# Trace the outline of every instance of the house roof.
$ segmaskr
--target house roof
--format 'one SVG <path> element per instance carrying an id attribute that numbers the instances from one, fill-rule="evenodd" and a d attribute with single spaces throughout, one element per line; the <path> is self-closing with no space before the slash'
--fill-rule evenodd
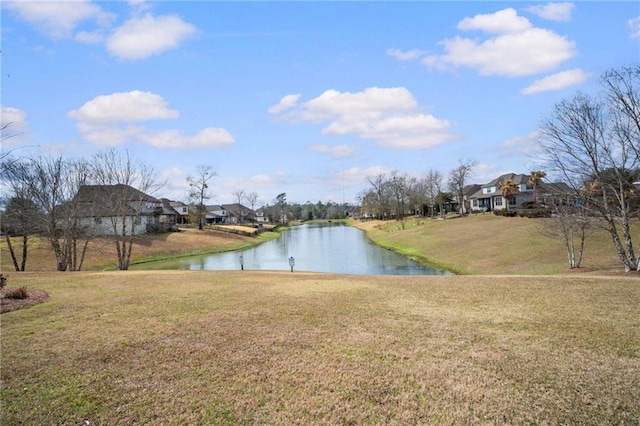
<path id="1" fill-rule="evenodd" d="M 96 217 L 112 216 L 116 210 L 120 215 L 123 208 L 125 215 L 135 215 L 139 213 L 135 209 L 128 205 L 123 206 L 121 210 L 118 205 L 124 201 L 125 203 L 134 202 L 141 202 L 160 203 L 159 200 L 127 185 L 119 184 L 115 185 L 84 185 L 80 187 L 73 201 L 77 203 L 79 216 Z"/>
<path id="2" fill-rule="evenodd" d="M 160 200 L 162 204 L 161 211 L 157 212 L 163 215 L 179 215 L 179 213 L 173 208 L 171 204 L 173 202 L 165 198 L 163 198 Z"/>
<path id="3" fill-rule="evenodd" d="M 511 180 L 514 184 L 527 184 L 530 178 L 530 175 L 522 174 L 510 173 L 506 173 L 486 184 L 482 185 L 483 188 L 488 187 L 497 186 L 499 182 L 503 182 L 507 180 Z"/>
<path id="4" fill-rule="evenodd" d="M 127 185 L 121 184 L 114 185 L 81 185 L 76 195 L 76 201 L 81 202 L 94 202 L 98 201 L 103 202 L 117 199 L 121 200 L 160 203 L 158 199 L 148 195 L 139 190 Z"/>

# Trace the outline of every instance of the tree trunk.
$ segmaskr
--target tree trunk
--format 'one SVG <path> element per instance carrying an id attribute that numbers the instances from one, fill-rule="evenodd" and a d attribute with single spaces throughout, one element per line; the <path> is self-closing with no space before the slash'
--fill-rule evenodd
<path id="1" fill-rule="evenodd" d="M 18 263 L 10 237 L 8 233 L 5 233 L 5 235 L 11 257 L 14 265 L 15 271 L 20 271 L 20 267 L 19 267 Z"/>
<path id="2" fill-rule="evenodd" d="M 26 267 L 27 258 L 28 252 L 28 236 L 23 234 L 22 260 L 21 265 L 21 271 L 25 271 Z"/>
<path id="3" fill-rule="evenodd" d="M 83 248 L 78 265 L 77 271 L 80 271 L 82 267 L 85 256 L 88 246 L 89 238 L 85 239 L 85 240 Z"/>

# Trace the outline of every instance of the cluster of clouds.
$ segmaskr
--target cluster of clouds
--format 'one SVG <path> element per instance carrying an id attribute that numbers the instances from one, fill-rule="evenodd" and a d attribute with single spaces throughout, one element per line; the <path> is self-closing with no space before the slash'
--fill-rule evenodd
<path id="1" fill-rule="evenodd" d="M 473 33 L 473 37 L 458 36 L 440 41 L 444 52 L 437 54 L 428 54 L 425 50 L 415 49 L 404 51 L 397 49 L 389 49 L 386 54 L 402 61 L 420 60 L 427 68 L 449 71 L 461 68 L 467 68 L 477 71 L 481 76 L 524 77 L 552 72 L 577 55 L 576 43 L 551 30 L 534 26 L 529 19 L 520 15 L 514 8 L 507 8 L 490 14 L 480 14 L 473 17 L 467 17 L 458 22 L 457 30 L 467 33 Z M 553 73 L 534 81 L 520 92 L 525 95 L 561 89 L 584 83 L 591 75 L 581 69 L 577 68 Z M 544 19 L 559 22 L 569 22 L 575 4 L 566 2 L 527 7 L 526 11 Z"/>
<path id="2" fill-rule="evenodd" d="M 52 1 L 37 2 L 27 1 L 16 1 L 6 2 L 3 7 L 13 12 L 22 20 L 30 23 L 48 36 L 58 39 L 72 38 L 81 43 L 103 43 L 111 56 L 127 60 L 137 60 L 146 58 L 176 47 L 186 39 L 197 34 L 198 30 L 195 26 L 174 15 L 155 16 L 150 9 L 149 4 L 139 1 L 129 2 L 131 14 L 124 22 L 118 23 L 118 15 L 104 11 L 98 4 L 86 0 L 68 1 L 70 2 Z M 91 27 L 90 31 L 79 29 L 85 27 Z"/>
<path id="3" fill-rule="evenodd" d="M 68 113 L 69 118 L 76 120 L 76 126 L 79 132 L 84 139 L 98 146 L 114 146 L 129 142 L 142 142 L 158 148 L 168 148 L 185 149 L 218 147 L 235 143 L 234 137 L 226 129 L 209 127 L 189 136 L 177 130 L 150 131 L 141 124 L 149 121 L 175 119 L 181 115 L 178 111 L 169 108 L 168 103 L 159 94 L 137 91 L 121 92 L 98 96 L 87 102 L 79 108 Z"/>
<path id="4" fill-rule="evenodd" d="M 587 82 L 591 74 L 579 68 L 563 69 L 578 53 L 575 42 L 550 29 L 537 26 L 513 8 L 506 8 L 492 13 L 465 17 L 456 24 L 458 34 L 440 41 L 437 53 L 423 48 L 405 50 L 396 48 L 388 49 L 386 54 L 398 60 L 419 62 L 428 69 L 446 72 L 467 69 L 486 77 L 528 78 L 527 85 L 521 91 L 522 96 L 564 89 Z M 357 92 L 326 90 L 314 98 L 304 100 L 300 93 L 288 94 L 268 109 L 268 113 L 277 120 L 295 123 L 313 123 L 322 125 L 321 135 L 348 136 L 382 147 L 400 149 L 426 149 L 458 139 L 453 122 L 425 111 L 406 87 L 369 87 Z M 57 39 L 73 39 L 82 43 L 100 43 L 111 56 L 124 60 L 141 60 L 175 48 L 199 32 L 198 28 L 176 15 L 156 15 L 149 4 L 138 0 L 128 2 L 129 15 L 123 18 L 100 7 L 100 3 L 87 0 L 79 0 L 71 2 L 5 2 L 4 7 L 48 36 Z M 233 135 L 223 128 L 208 127 L 188 136 L 178 130 L 150 130 L 148 123 L 179 119 L 180 113 L 158 94 L 135 90 L 97 96 L 68 114 L 83 139 L 99 146 L 112 146 L 132 142 L 144 143 L 159 148 L 187 149 L 225 146 L 235 142 Z M 573 2 L 535 4 L 521 10 L 541 19 L 557 23 L 570 22 L 574 6 Z M 357 148 L 346 144 L 311 144 L 310 151 L 339 158 L 352 156 Z M 362 182 L 367 176 L 388 172 L 385 168 L 350 168 L 333 177 L 341 182 Z M 515 153 L 536 136 L 530 134 L 505 141 L 501 149 Z M 18 123 L 26 123 L 26 116 L 23 111 L 2 107 L 2 118 Z M 640 38 L 640 17 L 628 21 L 631 37 Z M 255 184 L 269 185 L 280 182 L 263 175 L 255 175 Z"/>
<path id="5" fill-rule="evenodd" d="M 283 97 L 279 103 L 270 107 L 268 112 L 279 119 L 295 122 L 327 123 L 320 133 L 324 135 L 354 135 L 361 139 L 374 141 L 378 146 L 408 149 L 429 148 L 457 138 L 450 122 L 422 112 L 410 91 L 404 87 L 384 88 L 372 87 L 356 93 L 327 90 L 319 96 L 305 102 L 299 102 L 301 94 L 291 94 Z M 354 150 L 346 145 L 334 146 L 318 144 L 310 146 L 313 151 L 327 153 L 337 157 L 350 155 Z"/>

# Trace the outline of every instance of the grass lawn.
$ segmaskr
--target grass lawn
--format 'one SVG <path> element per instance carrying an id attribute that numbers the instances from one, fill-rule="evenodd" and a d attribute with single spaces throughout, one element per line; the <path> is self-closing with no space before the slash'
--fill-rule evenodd
<path id="1" fill-rule="evenodd" d="M 175 257 L 222 252 L 226 251 L 243 249 L 267 240 L 279 237 L 279 233 L 270 231 L 262 233 L 256 237 L 241 235 L 210 229 L 200 230 L 193 228 L 184 228 L 179 232 L 139 236 L 135 238 L 132 254 L 132 263 L 158 260 Z M 117 258 L 114 244 L 111 240 L 104 238 L 94 238 L 89 243 L 82 269 L 89 271 L 94 270 L 117 269 Z M 56 271 L 56 259 L 49 243 L 39 238 L 32 238 L 28 245 L 29 249 L 27 265 L 27 271 Z M 2 271 L 12 271 L 12 263 L 4 236 L 0 242 L 0 248 Z M 15 238 L 14 247 L 19 257 L 21 254 L 21 239 Z"/>
<path id="2" fill-rule="evenodd" d="M 32 239 L 27 270 L 36 272 L 14 273 L 4 242 L 0 243 L 3 274 L 9 276 L 8 286 L 48 291 L 50 298 L 45 303 L 1 315 L 1 424 L 356 424 L 640 424 L 640 279 L 637 273 L 623 275 L 608 235 L 597 229 L 588 239 L 583 267 L 591 273 L 566 274 L 566 257 L 562 244 L 545 234 L 542 220 L 480 216 L 443 220 L 409 220 L 403 228 L 396 222 L 357 222 L 376 243 L 466 276 L 353 276 L 307 273 L 239 271 L 101 271 L 115 264 L 114 246 L 100 238 L 90 244 L 84 268 L 91 272 L 55 273 L 55 258 L 45 242 Z M 256 238 L 214 231 L 190 231 L 139 238 L 134 247 L 133 262 L 238 249 L 279 235 L 269 231 Z"/>
<path id="3" fill-rule="evenodd" d="M 556 274 L 567 271 L 568 265 L 566 251 L 562 242 L 547 231 L 549 219 L 534 219 L 515 217 L 501 217 L 490 214 L 481 214 L 465 217 L 455 217 L 444 220 L 434 219 L 410 219 L 406 221 L 403 230 L 402 223 L 395 221 L 381 221 L 353 222 L 354 225 L 366 231 L 369 238 L 379 245 L 387 247 L 431 265 L 452 271 L 459 274 Z M 607 272 L 624 270 L 615 252 L 610 234 L 603 229 L 593 229 L 586 239 L 584 258 L 580 269 Z M 640 236 L 640 224 L 637 220 L 632 223 L 633 235 Z M 633 240 L 637 250 L 640 240 Z"/>
<path id="4" fill-rule="evenodd" d="M 203 271 L 10 273 L 9 285 L 43 289 L 52 295 L 46 303 L 2 315 L 1 424 L 193 424 L 640 424 L 640 284 L 637 278 L 617 276 L 600 277 L 580 275 L 529 278 L 474 276 L 347 276 L 305 273 L 236 271 L 212 272 Z"/>

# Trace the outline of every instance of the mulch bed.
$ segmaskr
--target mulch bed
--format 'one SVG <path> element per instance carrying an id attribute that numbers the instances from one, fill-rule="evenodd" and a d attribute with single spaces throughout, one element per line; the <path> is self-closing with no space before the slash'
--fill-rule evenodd
<path id="1" fill-rule="evenodd" d="M 49 297 L 48 293 L 44 291 L 31 289 L 27 289 L 27 298 L 23 299 L 16 299 L 4 297 L 7 291 L 11 290 L 11 288 L 5 287 L 0 292 L 0 314 L 13 311 L 24 308 L 27 308 L 34 305 L 45 302 Z"/>

